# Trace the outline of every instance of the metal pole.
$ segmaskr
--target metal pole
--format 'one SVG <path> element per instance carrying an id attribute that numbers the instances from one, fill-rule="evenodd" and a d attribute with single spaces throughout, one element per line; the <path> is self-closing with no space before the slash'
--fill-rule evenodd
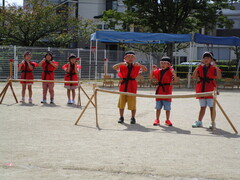
<path id="1" fill-rule="evenodd" d="M 89 54 L 90 52 L 89 59 L 89 81 L 91 78 L 91 57 L 92 45 L 92 41 L 90 39 L 90 49 Z"/>
<path id="2" fill-rule="evenodd" d="M 79 64 L 81 67 L 81 62 L 80 53 L 80 49 L 78 47 L 77 52 L 78 50 L 77 55 L 77 57 L 80 58 L 79 60 Z M 80 68 L 79 73 L 79 79 L 81 79 L 81 72 L 82 70 Z"/>
<path id="3" fill-rule="evenodd" d="M 96 46 L 95 59 L 95 80 L 97 80 L 98 79 L 97 74 L 98 76 L 97 72 L 98 68 L 97 67 L 97 53 L 98 55 L 97 51 L 98 47 L 97 49 L 97 39 L 96 42 Z"/>
<path id="4" fill-rule="evenodd" d="M 17 52 L 17 48 L 18 47 L 14 46 L 14 79 L 18 79 L 18 59 Z"/>

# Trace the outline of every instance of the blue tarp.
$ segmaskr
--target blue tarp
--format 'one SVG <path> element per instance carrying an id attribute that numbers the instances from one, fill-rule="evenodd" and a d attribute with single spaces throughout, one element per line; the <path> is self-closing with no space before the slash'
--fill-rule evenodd
<path id="1" fill-rule="evenodd" d="M 202 44 L 212 44 L 223 45 L 236 46 L 240 46 L 240 38 L 238 37 L 220 37 L 204 35 L 196 33 L 194 35 L 194 42 Z"/>
<path id="2" fill-rule="evenodd" d="M 107 31 L 96 31 L 95 33 L 91 35 L 91 40 L 94 41 L 106 42 L 110 42 L 119 43 L 117 42 L 126 43 L 135 43 L 154 44 L 158 43 L 181 42 L 188 42 L 192 41 L 192 35 L 190 34 L 177 34 L 157 33 L 147 33 L 131 32 L 127 32 Z"/>
<path id="3" fill-rule="evenodd" d="M 179 34 L 157 33 L 149 33 L 129 32 L 107 31 L 96 31 L 95 33 L 91 34 L 91 41 L 96 41 L 96 40 L 100 42 L 117 43 L 121 42 L 122 43 L 136 43 L 149 44 L 164 43 L 175 42 L 179 43 L 184 42 L 191 42 L 192 40 L 192 35 L 190 34 Z M 197 43 L 204 44 L 212 44 L 223 45 L 236 46 L 240 46 L 240 38 L 238 37 L 220 37 L 204 35 L 196 33 L 194 35 L 193 41 Z"/>

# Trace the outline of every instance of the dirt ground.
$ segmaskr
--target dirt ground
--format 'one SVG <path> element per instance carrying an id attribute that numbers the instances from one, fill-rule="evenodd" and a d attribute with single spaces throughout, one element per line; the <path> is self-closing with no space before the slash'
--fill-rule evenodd
<path id="1" fill-rule="evenodd" d="M 66 89 L 64 89 L 62 84 L 55 84 L 55 105 L 48 104 L 44 105 L 40 103 L 42 96 L 41 84 L 36 82 L 33 86 L 33 105 L 16 103 L 9 89 L 0 107 L 0 180 L 10 180 L 14 179 L 21 180 L 55 179 L 59 180 L 100 179 L 118 180 L 123 179 L 140 180 L 147 179 L 151 180 L 158 179 L 168 180 L 172 179 L 176 180 L 235 179 L 240 179 L 240 136 L 235 133 L 219 109 L 217 107 L 217 128 L 214 134 L 208 129 L 210 122 L 209 110 L 205 115 L 203 128 L 191 128 L 192 123 L 198 118 L 199 104 L 195 98 L 181 99 L 173 99 L 171 117 L 174 127 L 168 127 L 164 125 L 165 113 L 161 114 L 161 126 L 157 127 L 152 125 L 155 118 L 155 99 L 143 98 L 137 98 L 137 124 L 130 125 L 130 112 L 125 110 L 125 121 L 123 125 L 117 123 L 119 116 L 117 107 L 118 95 L 98 92 L 98 113 L 100 129 L 95 127 L 95 111 L 91 104 L 77 125 L 73 125 L 83 109 L 72 105 L 67 105 Z M 240 131 L 240 90 L 220 90 L 219 101 L 237 130 Z M 173 94 L 185 94 L 194 93 L 193 90 L 175 88 Z M 145 94 L 154 94 L 154 88 L 139 88 L 138 93 Z M 82 86 L 88 95 L 92 95 L 92 84 L 86 83 Z M 19 100 L 22 87 L 17 82 L 13 86 Z M 82 108 L 86 105 L 87 99 L 81 91 Z M 1 91 L 6 83 L 0 83 Z M 117 90 L 117 87 L 107 89 Z"/>

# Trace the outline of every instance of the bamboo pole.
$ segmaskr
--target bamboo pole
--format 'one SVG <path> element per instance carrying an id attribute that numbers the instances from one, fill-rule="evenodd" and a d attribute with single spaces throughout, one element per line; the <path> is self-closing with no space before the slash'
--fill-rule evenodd
<path id="1" fill-rule="evenodd" d="M 1 93 L 2 98 L 1 99 L 0 103 L 1 105 L 4 98 L 8 88 L 10 84 L 10 82 L 8 81 L 3 91 L 3 93 Z"/>
<path id="2" fill-rule="evenodd" d="M 8 86 L 9 80 L 8 80 L 0 95 L 0 97 L 3 95 L 6 90 L 7 86 Z"/>
<path id="3" fill-rule="evenodd" d="M 116 91 L 103 89 L 99 88 L 96 88 L 97 91 L 109 93 L 116 94 L 121 94 L 131 96 L 141 97 L 148 98 L 184 98 L 201 97 L 212 96 L 214 92 L 214 91 L 202 93 L 189 94 L 185 95 L 153 95 L 139 94 L 123 92 Z"/>
<path id="4" fill-rule="evenodd" d="M 220 104 L 217 100 L 216 101 L 215 99 L 216 103 L 222 112 L 229 123 L 235 132 L 237 135 L 238 133 L 238 131 L 236 129 L 227 115 Z"/>
<path id="5" fill-rule="evenodd" d="M 18 100 L 15 93 L 12 85 L 12 81 L 10 79 L 9 83 L 12 93 L 15 99 L 16 103 L 18 103 Z"/>
<path id="6" fill-rule="evenodd" d="M 97 90 L 95 90 L 94 93 L 95 107 L 96 123 L 96 127 L 99 128 L 98 119 L 98 115 L 97 102 Z"/>
<path id="7" fill-rule="evenodd" d="M 213 134 L 215 130 L 215 125 L 216 111 L 216 102 L 217 92 L 215 87 L 214 91 L 213 100 L 213 107 L 211 113 L 211 117 L 212 129 Z"/>
<path id="8" fill-rule="evenodd" d="M 51 80 L 47 80 L 35 79 L 29 80 L 31 79 L 10 79 L 14 82 L 18 82 L 22 81 L 29 82 L 41 82 L 56 83 L 74 83 L 78 84 L 80 82 L 76 81 L 63 81 Z"/>
<path id="9" fill-rule="evenodd" d="M 86 110 L 88 106 L 92 100 L 94 96 L 94 93 L 91 97 L 83 110 L 75 123 L 76 126 L 82 116 Z"/>
<path id="10" fill-rule="evenodd" d="M 81 89 L 84 93 L 88 99 L 89 100 L 90 100 L 90 101 L 95 108 L 95 105 L 92 101 L 92 99 L 91 101 L 89 96 L 88 96 L 84 89 L 80 86 Z"/>

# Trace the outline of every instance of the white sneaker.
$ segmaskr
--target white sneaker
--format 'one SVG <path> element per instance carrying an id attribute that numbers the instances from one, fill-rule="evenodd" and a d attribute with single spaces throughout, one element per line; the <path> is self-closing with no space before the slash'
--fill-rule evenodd
<path id="1" fill-rule="evenodd" d="M 25 103 L 25 98 L 23 98 L 19 101 L 22 103 Z"/>
<path id="2" fill-rule="evenodd" d="M 43 103 L 47 103 L 46 99 L 44 99 L 40 102 Z"/>
<path id="3" fill-rule="evenodd" d="M 32 104 L 32 100 L 33 99 L 29 98 L 29 103 Z"/>
<path id="4" fill-rule="evenodd" d="M 212 129 L 212 123 L 210 123 L 209 128 L 210 129 Z M 216 123 L 214 121 L 214 130 L 216 127 Z"/>
<path id="5" fill-rule="evenodd" d="M 72 101 L 70 100 L 68 100 L 67 104 L 72 104 Z"/>
<path id="6" fill-rule="evenodd" d="M 72 100 L 71 103 L 74 104 L 75 104 L 75 100 Z"/>

